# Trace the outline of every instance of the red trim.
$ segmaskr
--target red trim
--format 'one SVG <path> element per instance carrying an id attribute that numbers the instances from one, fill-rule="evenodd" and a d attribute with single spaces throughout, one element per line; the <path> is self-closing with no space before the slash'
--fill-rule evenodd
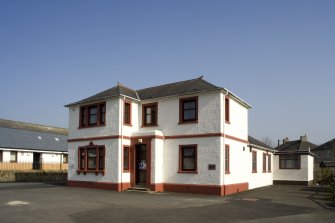
<path id="1" fill-rule="evenodd" d="M 246 182 L 242 183 L 232 184 L 224 185 L 223 188 L 223 195 L 227 195 L 240 192 L 245 191 L 249 189 L 249 184 Z"/>
<path id="2" fill-rule="evenodd" d="M 164 190 L 164 184 L 162 183 L 158 183 L 154 184 L 151 184 L 150 187 L 151 192 L 152 191 L 159 192 L 163 192 Z"/>
<path id="3" fill-rule="evenodd" d="M 208 185 L 188 184 L 176 184 L 164 183 L 164 191 L 176 192 L 183 193 L 201 194 L 214 195 L 218 195 L 222 196 L 223 195 L 221 192 L 221 186 L 215 185 Z"/>
<path id="4" fill-rule="evenodd" d="M 128 189 L 129 187 L 130 189 L 130 184 L 129 182 L 123 183 L 115 183 L 101 182 L 83 181 L 77 181 L 69 180 L 68 182 L 67 180 L 67 185 L 71 187 L 78 187 L 89 188 L 98 189 L 111 190 L 120 192 Z"/>
<path id="5" fill-rule="evenodd" d="M 135 139 L 150 139 L 154 138 L 159 139 L 172 139 L 191 138 L 214 137 L 225 137 L 232 140 L 248 144 L 249 143 L 247 140 L 241 139 L 236 137 L 221 133 L 206 133 L 202 134 L 195 134 L 177 135 L 163 136 L 157 135 L 137 136 L 123 136 L 124 139 L 132 140 Z M 110 136 L 99 136 L 95 137 L 79 138 L 68 139 L 67 141 L 69 142 L 73 142 L 88 141 L 101 140 L 116 139 L 121 138 L 121 135 L 112 135 Z"/>
<path id="6" fill-rule="evenodd" d="M 246 140 L 242 139 L 232 136 L 225 134 L 224 136 L 228 139 L 234 140 L 240 142 L 248 144 L 249 142 Z"/>

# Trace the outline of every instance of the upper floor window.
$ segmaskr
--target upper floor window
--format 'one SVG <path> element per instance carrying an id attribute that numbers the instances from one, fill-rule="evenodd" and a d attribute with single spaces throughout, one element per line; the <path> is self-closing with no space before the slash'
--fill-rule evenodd
<path id="1" fill-rule="evenodd" d="M 300 155 L 294 154 L 282 154 L 284 155 L 279 155 L 279 168 L 282 169 L 300 169 Z"/>
<path id="2" fill-rule="evenodd" d="M 87 146 L 81 147 L 79 147 L 78 152 L 78 168 L 77 172 L 79 173 L 81 172 L 85 173 L 91 171 L 95 172 L 96 174 L 99 172 L 103 172 L 105 169 L 105 146 L 101 145 L 93 145 L 93 143 L 91 143 Z"/>
<path id="3" fill-rule="evenodd" d="M 124 124 L 129 125 L 131 125 L 131 102 L 127 102 L 127 100 L 124 104 Z"/>
<path id="4" fill-rule="evenodd" d="M 226 123 L 230 123 L 230 102 L 229 98 L 225 98 L 225 121 Z"/>
<path id="5" fill-rule="evenodd" d="M 257 152 L 256 151 L 252 151 L 252 171 L 253 173 L 257 173 Z"/>
<path id="6" fill-rule="evenodd" d="M 105 125 L 106 107 L 105 103 L 100 103 L 102 104 L 99 104 L 83 106 L 80 107 L 80 118 L 79 127 L 83 128 L 86 127 Z"/>
<path id="7" fill-rule="evenodd" d="M 196 122 L 198 119 L 198 97 L 194 97 L 190 98 L 186 98 L 180 99 L 180 118 L 179 123 Z"/>
<path id="8" fill-rule="evenodd" d="M 197 170 L 197 145 L 181 145 L 179 149 L 180 156 L 179 167 L 179 172 L 196 172 Z"/>
<path id="9" fill-rule="evenodd" d="M 142 125 L 145 126 L 157 126 L 157 120 L 158 114 L 157 103 L 150 103 L 152 104 L 148 104 L 142 105 Z"/>

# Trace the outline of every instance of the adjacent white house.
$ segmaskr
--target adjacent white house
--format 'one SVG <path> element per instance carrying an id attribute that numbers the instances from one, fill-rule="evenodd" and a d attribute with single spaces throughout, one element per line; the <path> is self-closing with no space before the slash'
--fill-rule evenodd
<path id="1" fill-rule="evenodd" d="M 300 136 L 300 140 L 296 140 L 290 141 L 287 137 L 284 139 L 282 144 L 278 145 L 275 149 L 276 151 L 274 155 L 274 184 L 290 184 L 311 185 L 313 184 L 314 174 L 314 154 L 310 151 L 317 147 L 316 145 L 312 143 L 307 141 L 307 136 Z"/>
<path id="2" fill-rule="evenodd" d="M 67 153 L 67 140 L 68 130 L 66 129 L 48 126 L 39 125 L 8 120 L 0 119 L 0 170 L 41 170 L 39 169 L 48 170 L 62 170 L 67 169 Z"/>
<path id="3" fill-rule="evenodd" d="M 133 90 L 120 84 L 112 88 L 80 101 L 66 105 L 69 109 L 69 134 L 68 145 L 69 159 L 68 182 L 69 186 L 90 187 L 122 191 L 132 187 L 143 187 L 155 191 L 170 191 L 220 195 L 224 195 L 272 184 L 273 176 L 273 151 L 258 141 L 248 136 L 248 110 L 252 107 L 227 89 L 213 85 L 200 78 L 137 90 Z"/>

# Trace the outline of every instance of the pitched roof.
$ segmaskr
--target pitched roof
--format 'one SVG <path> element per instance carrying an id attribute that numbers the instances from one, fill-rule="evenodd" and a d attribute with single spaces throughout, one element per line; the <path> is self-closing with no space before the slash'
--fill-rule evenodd
<path id="1" fill-rule="evenodd" d="M 108 98 L 122 96 L 126 96 L 134 99 L 141 100 L 157 99 L 158 98 L 175 96 L 182 95 L 218 90 L 222 90 L 229 94 L 230 96 L 238 101 L 246 107 L 251 108 L 252 107 L 231 92 L 224 88 L 219 87 L 212 84 L 204 80 L 202 76 L 201 77 L 189 80 L 171 83 L 147 88 L 138 90 L 134 90 L 119 84 L 116 86 L 107 90 L 101 92 L 97 94 L 79 101 L 66 105 L 64 106 L 67 107 L 83 103 L 96 101 L 101 100 Z"/>
<path id="2" fill-rule="evenodd" d="M 254 138 L 250 136 L 248 136 L 249 145 L 250 144 L 251 144 L 265 148 L 272 149 L 273 149 L 272 147 L 259 140 Z"/>
<path id="3" fill-rule="evenodd" d="M 0 148 L 18 149 L 35 150 L 49 151 L 66 152 L 68 151 L 67 146 L 68 130 L 61 128 L 47 126 L 37 125 L 32 124 L 0 119 Z"/>
<path id="4" fill-rule="evenodd" d="M 313 149 L 313 151 L 328 150 L 335 150 L 335 138 L 331 140 L 321 145 L 320 145 Z"/>
<path id="5" fill-rule="evenodd" d="M 316 146 L 316 145 L 310 142 L 303 140 L 295 140 L 293 141 L 289 141 L 280 145 L 275 148 L 277 150 L 280 152 L 293 152 L 304 151 L 308 151 L 313 150 Z"/>

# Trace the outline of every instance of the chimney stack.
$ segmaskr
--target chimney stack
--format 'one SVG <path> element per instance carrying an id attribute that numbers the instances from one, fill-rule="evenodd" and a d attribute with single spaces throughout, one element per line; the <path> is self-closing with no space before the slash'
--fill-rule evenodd
<path id="1" fill-rule="evenodd" d="M 307 135 L 305 134 L 304 136 L 300 136 L 300 140 L 303 142 L 307 142 Z"/>
<path id="2" fill-rule="evenodd" d="M 286 136 L 283 140 L 283 144 L 285 144 L 289 142 L 289 138 L 287 137 Z"/>

